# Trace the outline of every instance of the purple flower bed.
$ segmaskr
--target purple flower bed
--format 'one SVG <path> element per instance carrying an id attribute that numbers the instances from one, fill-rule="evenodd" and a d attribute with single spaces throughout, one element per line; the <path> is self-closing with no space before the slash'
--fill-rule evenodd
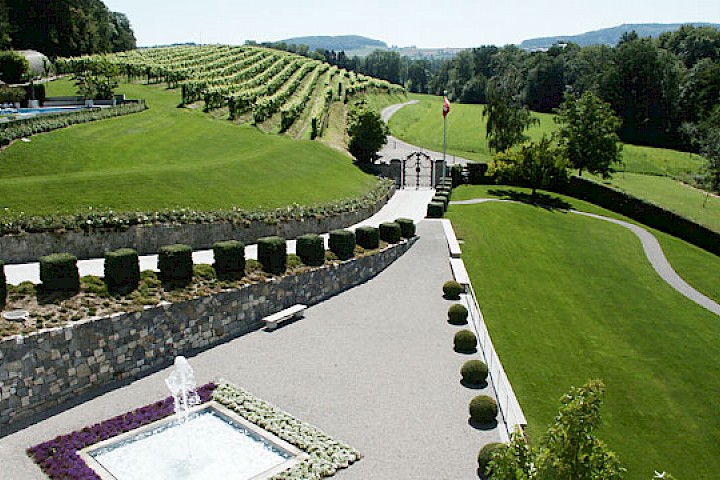
<path id="1" fill-rule="evenodd" d="M 104 421 L 94 425 L 34 446 L 27 450 L 28 455 L 35 461 L 51 479 L 102 480 L 81 458 L 76 452 L 92 445 L 151 423 L 174 414 L 174 401 L 172 396 L 165 399 Z M 215 383 L 209 383 L 197 389 L 202 404 L 209 401 L 215 388 Z"/>

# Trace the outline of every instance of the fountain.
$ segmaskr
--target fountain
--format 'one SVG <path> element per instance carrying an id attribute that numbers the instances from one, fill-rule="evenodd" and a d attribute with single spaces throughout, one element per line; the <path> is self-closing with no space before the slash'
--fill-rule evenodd
<path id="1" fill-rule="evenodd" d="M 187 359 L 178 355 L 174 363 L 174 369 L 165 381 L 174 399 L 175 412 L 173 416 L 92 446 L 80 452 L 81 457 L 103 480 L 165 480 L 197 480 L 215 478 L 231 478 L 241 480 L 255 480 L 266 479 L 290 467 L 298 462 L 302 452 L 286 442 L 253 424 L 216 402 L 200 405 L 193 371 Z"/>

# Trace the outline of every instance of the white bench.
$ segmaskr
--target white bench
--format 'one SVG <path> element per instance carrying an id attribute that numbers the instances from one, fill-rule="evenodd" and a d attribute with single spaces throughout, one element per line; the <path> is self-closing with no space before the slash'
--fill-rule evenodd
<path id="1" fill-rule="evenodd" d="M 290 319 L 297 316 L 305 310 L 308 306 L 301 304 L 297 304 L 288 308 L 265 317 L 262 320 L 265 322 L 266 330 L 270 331 L 276 329 L 278 325 L 282 322 Z"/>

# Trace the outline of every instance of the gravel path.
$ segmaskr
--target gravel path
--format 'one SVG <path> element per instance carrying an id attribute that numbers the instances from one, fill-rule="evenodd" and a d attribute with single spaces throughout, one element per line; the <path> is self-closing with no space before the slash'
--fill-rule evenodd
<path id="1" fill-rule="evenodd" d="M 628 229 L 640 239 L 646 256 L 653 267 L 663 280 L 684 296 L 713 313 L 720 316 L 720 304 L 707 297 L 692 287 L 675 272 L 666 257 L 657 239 L 647 230 L 637 225 L 624 221 L 590 213 L 573 210 L 569 210 L 571 213 L 610 222 Z M 479 198 L 462 201 L 452 201 L 451 205 L 462 205 L 486 203 L 491 201 L 500 202 L 513 202 L 508 200 Z"/>

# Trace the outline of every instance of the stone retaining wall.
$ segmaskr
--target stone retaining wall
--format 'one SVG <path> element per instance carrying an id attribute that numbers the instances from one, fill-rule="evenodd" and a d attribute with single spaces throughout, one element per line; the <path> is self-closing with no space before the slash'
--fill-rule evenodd
<path id="1" fill-rule="evenodd" d="M 313 305 L 374 277 L 409 249 L 414 239 L 388 248 L 374 255 L 319 268 L 301 274 L 277 278 L 189 301 L 152 307 L 140 312 L 87 319 L 63 327 L 21 336 L 10 337 L 0 341 L 0 437 L 6 426 L 59 405 L 82 394 L 92 393 L 116 381 L 137 378 L 169 364 L 176 355 L 190 354 L 253 331 L 262 327 L 262 317 L 298 303 Z"/>
<path id="2" fill-rule="evenodd" d="M 181 243 L 189 245 L 195 250 L 210 249 L 215 242 L 232 239 L 238 240 L 248 244 L 255 243 L 258 238 L 275 235 L 290 239 L 309 233 L 323 233 L 355 224 L 373 215 L 382 207 L 394 193 L 394 188 L 374 206 L 332 216 L 315 219 L 290 220 L 271 225 L 257 220 L 247 226 L 243 225 L 224 223 L 142 226 L 132 226 L 123 232 L 86 232 L 38 233 L 19 235 L 9 235 L 0 237 L 0 256 L 8 264 L 38 261 L 41 256 L 53 253 L 71 253 L 80 259 L 91 258 L 102 258 L 105 252 L 122 248 L 134 248 L 141 254 L 155 254 L 161 246 Z"/>

